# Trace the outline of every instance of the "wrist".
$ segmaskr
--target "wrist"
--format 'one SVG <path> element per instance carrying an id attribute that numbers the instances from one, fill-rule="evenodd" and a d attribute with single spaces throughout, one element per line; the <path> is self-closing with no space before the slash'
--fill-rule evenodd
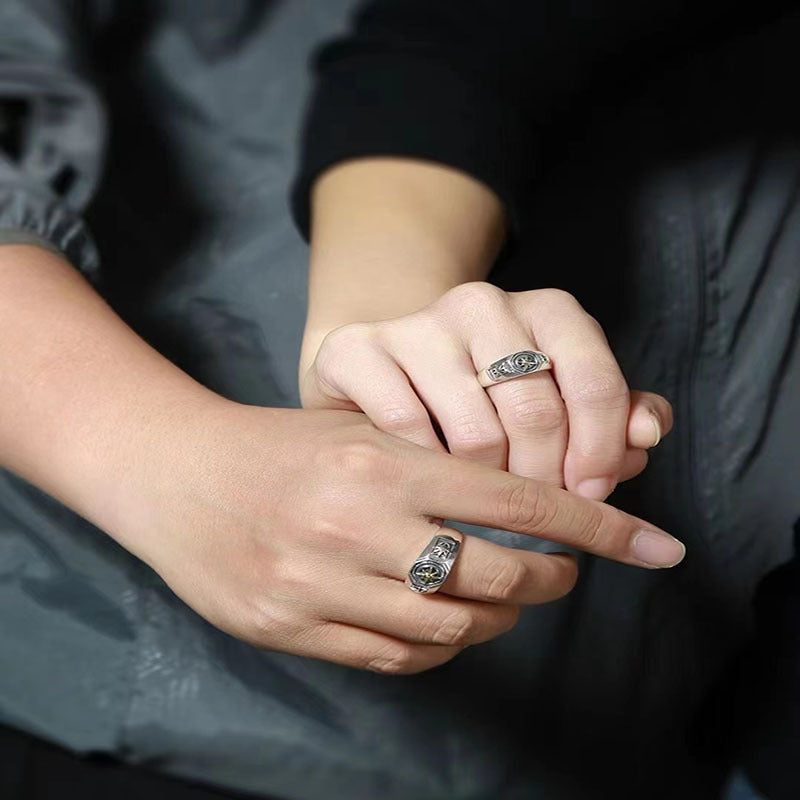
<path id="1" fill-rule="evenodd" d="M 164 526 L 159 522 L 169 516 L 170 500 L 187 489 L 187 484 L 195 481 L 207 458 L 202 445 L 204 435 L 213 435 L 215 418 L 221 408 L 235 403 L 204 389 L 158 382 L 148 385 L 146 396 L 130 397 L 131 405 L 120 403 L 101 420 L 95 417 L 82 447 L 70 446 L 61 463 L 71 471 L 66 479 L 63 473 L 50 475 L 51 486 L 48 490 L 140 558 L 152 564 L 149 554 L 158 549 L 157 539 Z"/>
<path id="2" fill-rule="evenodd" d="M 312 197 L 312 239 L 308 313 L 300 369 L 308 368 L 327 333 L 350 322 L 371 322 L 407 315 L 431 303 L 456 285 L 486 278 L 502 242 L 505 228 L 503 207 L 490 189 L 468 175 L 442 165 L 398 158 L 363 158 L 339 164 L 323 173 L 314 186 Z"/>
<path id="3" fill-rule="evenodd" d="M 181 417 L 196 417 L 204 407 L 223 401 L 143 342 L 105 303 L 74 268 L 57 255 L 31 245 L 7 245 L 0 250 L 0 465 L 23 477 L 113 535 L 130 504 L 127 498 L 141 498 L 141 488 L 154 463 L 153 454 L 174 441 Z"/>

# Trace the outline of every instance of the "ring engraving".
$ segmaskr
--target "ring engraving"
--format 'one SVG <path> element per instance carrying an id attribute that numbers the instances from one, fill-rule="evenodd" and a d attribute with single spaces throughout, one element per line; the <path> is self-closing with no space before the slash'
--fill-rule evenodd
<path id="1" fill-rule="evenodd" d="M 409 570 L 406 582 L 410 589 L 419 593 L 428 593 L 436 591 L 446 580 L 452 568 L 461 546 L 461 542 L 453 537 L 443 534 L 439 534 L 433 537 Z"/>
<path id="2" fill-rule="evenodd" d="M 478 373 L 479 383 L 485 388 L 490 385 L 552 368 L 552 363 L 548 355 L 539 351 L 526 350 L 528 351 L 520 351 L 504 357 L 494 362 Z"/>

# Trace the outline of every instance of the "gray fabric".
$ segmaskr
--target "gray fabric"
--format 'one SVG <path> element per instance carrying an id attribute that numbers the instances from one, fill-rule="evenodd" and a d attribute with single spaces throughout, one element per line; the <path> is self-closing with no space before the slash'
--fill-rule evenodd
<path id="1" fill-rule="evenodd" d="M 658 447 L 644 476 L 619 489 L 613 500 L 686 540 L 687 563 L 673 571 L 647 571 L 583 557 L 581 582 L 568 599 L 524 611 L 515 630 L 430 672 L 399 679 L 253 648 L 213 629 L 180 602 L 149 569 L 55 501 L 6 473 L 0 479 L 0 720 L 80 751 L 103 751 L 179 775 L 289 799 L 564 800 L 605 797 L 712 798 L 721 790 L 725 765 L 705 753 L 702 734 L 708 697 L 750 627 L 749 595 L 757 578 L 789 555 L 790 525 L 798 513 L 800 359 L 797 355 L 800 154 L 791 135 L 755 146 L 747 131 L 678 153 L 664 145 L 679 134 L 680 113 L 663 118 L 651 109 L 601 117 L 570 154 L 557 161 L 530 216 L 529 249 L 496 278 L 506 284 L 571 288 L 606 327 L 632 386 L 663 392 L 675 405 L 677 430 Z M 8 158 L 0 191 L 21 199 L 1 206 L 0 228 L 32 231 L 65 250 L 140 333 L 206 385 L 245 403 L 296 405 L 295 371 L 304 310 L 305 250 L 285 209 L 309 50 L 343 24 L 350 0 L 275 3 L 187 2 L 48 4 L 5 1 L 0 29 L 0 87 L 15 74 L 18 59 L 33 57 L 46 79 L 14 89 L 34 105 L 50 91 L 71 99 L 52 133 L 59 154 L 79 176 L 63 196 L 53 189 L 49 174 Z M 110 134 L 105 160 L 101 118 L 82 78 L 67 78 L 62 65 L 88 36 L 101 69 L 91 79 L 105 102 Z M 655 85 L 649 96 L 656 112 L 676 109 L 688 85 L 703 102 L 720 87 L 702 62 L 676 79 L 677 91 Z M 619 152 L 613 132 L 618 125 L 635 126 L 641 153 Z M 553 546 L 514 534 L 466 529 L 497 541 L 533 549 Z M 86 233 L 90 228 L 103 258 L 98 273 Z"/>
<path id="2" fill-rule="evenodd" d="M 18 230 L 27 231 L 52 243 L 90 278 L 95 278 L 99 262 L 97 251 L 80 216 L 95 191 L 101 170 L 105 137 L 105 122 L 98 92 L 83 78 L 84 32 L 77 27 L 77 4 L 46 1 L 5 0 L 0 5 L 0 107 L 11 101 L 24 101 L 26 113 L 18 139 L 21 145 L 20 153 L 12 155 L 0 149 L 0 231 Z"/>
<path id="3" fill-rule="evenodd" d="M 728 789 L 726 796 L 726 800 L 768 800 L 755 791 L 747 779 L 742 774 L 736 774 L 733 779 Z"/>

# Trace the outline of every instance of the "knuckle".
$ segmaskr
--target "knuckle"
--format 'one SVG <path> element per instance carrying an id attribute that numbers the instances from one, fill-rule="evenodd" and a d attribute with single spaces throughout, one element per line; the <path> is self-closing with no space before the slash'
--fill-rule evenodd
<path id="1" fill-rule="evenodd" d="M 511 558 L 489 563 L 484 570 L 482 583 L 483 587 L 482 595 L 491 602 L 508 602 L 518 596 L 527 578 L 527 570 L 524 563 L 518 559 Z"/>
<path id="2" fill-rule="evenodd" d="M 574 456 L 581 459 L 583 463 L 583 469 L 589 469 L 596 474 L 615 473 L 619 470 L 624 454 L 620 452 L 621 447 L 624 440 L 624 431 L 617 437 L 612 438 L 607 435 L 602 438 L 596 436 L 590 439 L 586 439 L 572 445 L 572 452 Z"/>
<path id="3" fill-rule="evenodd" d="M 268 645 L 274 642 L 284 640 L 294 627 L 287 611 L 273 600 L 266 600 L 253 603 L 249 615 L 249 624 L 250 634 L 248 638 L 262 645 Z"/>
<path id="4" fill-rule="evenodd" d="M 461 646 L 469 644 L 476 629 L 476 621 L 473 615 L 468 611 L 460 609 L 450 614 L 438 624 L 431 638 L 434 644 Z"/>
<path id="5" fill-rule="evenodd" d="M 584 310 L 585 317 L 586 321 L 589 325 L 595 329 L 595 331 L 601 339 L 605 341 L 605 332 L 602 325 L 598 319 L 590 314 Z"/>
<path id="6" fill-rule="evenodd" d="M 347 515 L 336 513 L 327 513 L 325 517 L 313 520 L 298 535 L 298 540 L 302 539 L 302 543 L 318 553 L 330 554 L 334 553 L 339 554 L 350 553 L 364 549 L 363 533 L 353 521 L 347 519 Z M 312 581 L 319 576 L 312 573 L 310 577 L 304 572 L 289 577 L 290 585 L 298 585 L 307 586 Z"/>
<path id="7" fill-rule="evenodd" d="M 531 398 L 516 398 L 510 406 L 508 426 L 518 431 L 542 433 L 552 433 L 562 430 L 567 425 L 567 413 L 563 403 L 544 402 Z"/>
<path id="8" fill-rule="evenodd" d="M 319 581 L 319 572 L 312 562 L 304 563 L 300 560 L 287 557 L 281 557 L 273 560 L 266 572 L 264 579 L 269 588 L 269 602 L 274 605 L 284 603 L 296 604 L 299 599 L 307 598 Z M 341 544 L 337 540 L 337 549 L 341 549 Z M 274 617 L 275 612 L 273 608 L 270 612 Z"/>
<path id="9" fill-rule="evenodd" d="M 620 375 L 595 373 L 589 378 L 579 379 L 571 382 L 570 389 L 572 395 L 579 404 L 589 407 L 604 407 L 617 408 L 626 407 L 629 401 L 629 392 L 626 382 Z"/>
<path id="10" fill-rule="evenodd" d="M 412 644 L 393 642 L 386 645 L 375 654 L 368 658 L 365 665 L 365 669 L 384 674 L 410 674 L 417 671 L 417 667 Z"/>
<path id="11" fill-rule="evenodd" d="M 489 427 L 473 413 L 465 413 L 457 417 L 447 437 L 448 444 L 452 453 L 476 458 L 481 457 L 490 457 L 504 452 L 506 444 L 505 433 L 499 428 Z"/>
<path id="12" fill-rule="evenodd" d="M 335 329 L 327 334 L 320 345 L 315 359 L 317 372 L 324 376 L 329 375 L 337 369 L 346 359 L 351 361 L 354 350 L 360 349 L 372 339 L 374 333 L 371 325 L 367 323 L 351 323 Z"/>
<path id="13" fill-rule="evenodd" d="M 514 530 L 519 529 L 535 531 L 549 527 L 556 515 L 557 509 L 555 505 L 536 483 L 522 478 L 514 478 L 499 492 L 499 501 L 498 516 Z"/>
<path id="14" fill-rule="evenodd" d="M 271 590 L 276 591 L 284 591 L 295 585 L 298 581 L 298 577 L 296 564 L 287 558 L 280 558 L 272 560 L 268 570 L 268 579 Z"/>
<path id="15" fill-rule="evenodd" d="M 505 437 L 494 433 L 466 436 L 462 434 L 457 434 L 452 437 L 448 441 L 452 453 L 475 459 L 493 457 L 503 452 L 505 448 Z"/>
<path id="16" fill-rule="evenodd" d="M 377 432 L 365 428 L 352 435 L 346 440 L 339 439 L 317 450 L 317 459 L 322 462 L 319 466 L 328 474 L 346 475 L 349 480 L 360 482 L 371 482 L 378 476 L 384 475 L 391 459 L 379 440 Z"/>
<path id="17" fill-rule="evenodd" d="M 473 281 L 458 285 L 447 292 L 442 299 L 446 306 L 452 306 L 461 311 L 485 314 L 488 308 L 497 308 L 503 306 L 508 302 L 506 292 L 491 284 L 486 282 Z"/>
<path id="18" fill-rule="evenodd" d="M 403 434 L 418 430 L 426 426 L 428 422 L 428 417 L 423 411 L 403 406 L 388 407 L 380 411 L 373 420 L 374 424 L 383 431 L 394 434 Z"/>
<path id="19" fill-rule="evenodd" d="M 353 346 L 372 339 L 375 328 L 374 324 L 363 322 L 352 322 L 339 327 L 329 332 L 323 341 L 323 346 L 337 350 L 341 349 L 346 350 Z"/>
<path id="20" fill-rule="evenodd" d="M 550 288 L 539 290 L 540 296 L 548 305 L 564 307 L 566 306 L 581 307 L 579 302 L 574 295 L 567 291 L 559 288 Z"/>
<path id="21" fill-rule="evenodd" d="M 591 507 L 573 527 L 574 535 L 574 542 L 577 547 L 590 551 L 592 551 L 599 548 L 604 538 L 605 528 L 605 520 L 603 511 Z"/>

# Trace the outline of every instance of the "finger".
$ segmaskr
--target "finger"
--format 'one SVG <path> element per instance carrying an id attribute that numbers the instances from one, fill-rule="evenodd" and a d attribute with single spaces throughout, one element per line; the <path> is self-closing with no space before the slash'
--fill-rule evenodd
<path id="1" fill-rule="evenodd" d="M 526 314 L 533 333 L 542 350 L 552 358 L 553 374 L 567 409 L 569 432 L 564 466 L 564 486 L 588 498 L 601 500 L 608 496 L 616 484 L 625 454 L 630 391 L 600 325 L 568 293 L 552 290 L 546 293 L 537 292 L 535 303 L 519 294 L 512 296 L 522 315 Z"/>
<path id="2" fill-rule="evenodd" d="M 628 448 L 625 455 L 619 477 L 619 482 L 623 482 L 631 479 L 639 475 L 646 468 L 649 459 L 647 450 L 634 448 Z"/>
<path id="3" fill-rule="evenodd" d="M 374 575 L 360 579 L 357 592 L 342 584 L 336 584 L 316 600 L 331 619 L 373 630 L 410 642 L 451 646 L 464 646 L 490 640 L 511 629 L 518 620 L 520 607 L 508 604 L 503 605 L 460 600 L 439 592 L 426 595 L 413 592 L 400 580 Z"/>
<path id="4" fill-rule="evenodd" d="M 440 665 L 450 660 L 462 650 L 464 646 L 414 644 L 376 631 L 333 621 L 325 621 L 309 627 L 302 638 L 292 643 L 292 654 L 316 658 L 358 668 L 386 674 L 414 674 Z"/>
<path id="5" fill-rule="evenodd" d="M 453 458 L 449 455 L 417 450 L 413 472 L 408 468 L 414 490 L 413 499 L 420 512 L 436 518 L 448 519 L 528 534 L 556 541 L 599 555 L 629 564 L 654 567 L 674 566 L 684 557 L 685 549 L 679 541 L 652 524 L 607 505 L 546 484 Z"/>
<path id="6" fill-rule="evenodd" d="M 541 372 L 490 386 L 484 389 L 494 405 L 508 439 L 508 470 L 513 473 L 540 480 L 556 486 L 563 486 L 563 465 L 568 433 L 566 408 L 555 383 L 548 372 Z M 505 314 L 488 314 L 480 327 L 462 331 L 466 346 L 471 353 L 474 368 L 476 372 L 499 359 L 519 351 L 538 349 L 536 342 L 509 311 L 510 307 L 505 300 Z"/>
<path id="7" fill-rule="evenodd" d="M 648 455 L 647 451 L 643 449 L 629 448 L 626 452 L 619 478 L 620 482 L 626 481 L 640 474 L 646 468 L 648 461 Z"/>
<path id="8" fill-rule="evenodd" d="M 462 539 L 462 543 L 450 574 L 436 594 L 444 594 L 485 603 L 523 605 L 548 603 L 564 596 L 573 588 L 577 577 L 577 563 L 569 554 L 544 554 L 502 546 L 477 536 L 465 536 L 461 532 L 425 520 L 417 532 L 390 538 L 381 548 L 371 552 L 366 566 L 374 570 L 376 574 L 398 580 L 405 580 L 408 571 L 433 536 L 442 533 L 449 533 L 455 538 Z M 413 598 L 416 594 L 402 584 L 403 589 Z M 434 595 L 426 595 L 421 598 L 425 600 Z"/>
<path id="9" fill-rule="evenodd" d="M 632 390 L 630 394 L 630 410 L 627 433 L 627 443 L 629 447 L 644 449 L 656 446 L 667 433 L 671 430 L 673 422 L 672 406 L 666 398 L 655 393 Z"/>
<path id="10" fill-rule="evenodd" d="M 474 461 L 500 469 L 507 467 L 507 439 L 501 423 L 491 402 L 474 377 L 474 370 L 468 354 L 458 341 L 439 336 L 431 336 L 422 359 L 417 342 L 392 341 L 392 347 L 399 364 L 408 376 L 421 400 L 440 426 L 450 452 L 457 457 Z"/>
<path id="11" fill-rule="evenodd" d="M 411 385 L 407 376 L 391 356 L 378 344 L 354 337 L 348 343 L 342 342 L 328 351 L 323 351 L 314 369 L 321 393 L 326 397 L 325 408 L 331 405 L 326 401 L 331 395 L 345 398 L 361 409 L 376 427 L 383 431 L 428 448 L 442 452 L 444 448 L 435 432 L 428 412 Z M 344 351 L 348 354 L 346 360 L 341 356 Z M 352 367 L 357 362 L 358 370 Z"/>

